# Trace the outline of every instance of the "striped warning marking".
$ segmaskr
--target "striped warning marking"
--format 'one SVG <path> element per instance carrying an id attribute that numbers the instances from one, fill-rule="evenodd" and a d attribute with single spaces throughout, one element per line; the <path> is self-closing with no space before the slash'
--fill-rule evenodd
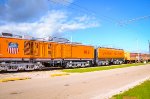
<path id="1" fill-rule="evenodd" d="M 60 73 L 58 74 L 53 74 L 49 75 L 52 77 L 61 76 L 71 75 L 68 73 Z"/>
<path id="2" fill-rule="evenodd" d="M 18 78 L 20 77 L 16 78 L 6 78 L 0 79 L 0 82 L 7 82 L 12 81 L 23 80 L 32 79 L 28 77 L 24 77 Z"/>

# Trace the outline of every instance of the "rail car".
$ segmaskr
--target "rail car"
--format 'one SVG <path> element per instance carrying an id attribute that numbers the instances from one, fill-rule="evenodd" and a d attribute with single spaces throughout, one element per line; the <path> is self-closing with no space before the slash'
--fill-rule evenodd
<path id="1" fill-rule="evenodd" d="M 125 59 L 124 61 L 124 50 L 122 49 L 109 48 L 99 47 L 100 48 L 96 48 L 95 51 L 95 60 L 97 65 L 105 65 L 116 64 L 120 64 L 124 63 Z"/>
<path id="2" fill-rule="evenodd" d="M 50 38 L 47 40 L 43 40 L 31 38 L 25 38 L 21 36 L 16 36 L 12 34 L 8 33 L 3 33 L 0 37 L 0 71 L 11 71 L 28 70 L 32 70 L 41 69 L 45 67 L 57 66 L 65 68 L 80 67 L 96 66 L 101 65 L 120 64 L 125 63 L 136 62 L 137 60 L 137 55 L 141 56 L 140 57 L 141 62 L 150 60 L 150 58 L 149 54 L 143 54 L 127 53 L 122 49 L 109 48 L 101 47 L 95 48 L 94 46 L 79 44 L 81 43 L 70 42 L 66 39 L 53 37 L 54 38 Z"/>
<path id="3" fill-rule="evenodd" d="M 150 58 L 150 55 L 149 54 L 139 53 L 135 53 L 125 52 L 125 63 L 132 63 L 145 62 L 149 62 Z"/>

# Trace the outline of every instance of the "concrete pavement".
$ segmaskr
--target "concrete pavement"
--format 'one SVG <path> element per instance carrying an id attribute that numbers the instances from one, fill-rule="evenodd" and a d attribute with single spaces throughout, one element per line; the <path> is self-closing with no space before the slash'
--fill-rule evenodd
<path id="1" fill-rule="evenodd" d="M 137 66 L 133 67 L 121 68 L 110 70 L 100 71 L 85 73 L 74 74 L 66 76 L 56 77 L 42 78 L 38 78 L 29 80 L 21 81 L 8 82 L 4 83 L 0 83 L 0 99 L 50 99 L 91 99 L 89 98 L 98 99 L 102 99 L 106 98 L 119 91 L 124 90 L 137 84 L 141 81 L 149 78 L 150 76 L 150 65 L 145 65 L 143 66 Z"/>

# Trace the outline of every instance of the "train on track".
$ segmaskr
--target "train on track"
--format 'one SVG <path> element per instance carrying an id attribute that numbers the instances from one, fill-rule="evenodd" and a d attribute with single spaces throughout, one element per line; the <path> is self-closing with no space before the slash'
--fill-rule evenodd
<path id="1" fill-rule="evenodd" d="M 150 60 L 150 56 L 149 54 L 135 53 L 126 52 L 122 49 L 109 48 L 103 47 L 99 47 L 95 48 L 94 46 L 86 45 L 80 44 L 82 43 L 69 42 L 69 40 L 61 38 L 57 38 L 55 37 L 47 39 L 49 40 L 45 40 L 30 38 L 26 38 L 22 36 L 17 36 L 10 33 L 2 33 L 0 36 L 0 71 L 11 71 L 28 70 L 32 70 L 41 69 L 44 67 L 59 66 L 65 68 L 80 67 L 97 66 L 102 65 L 119 64 L 137 62 L 146 62 Z"/>

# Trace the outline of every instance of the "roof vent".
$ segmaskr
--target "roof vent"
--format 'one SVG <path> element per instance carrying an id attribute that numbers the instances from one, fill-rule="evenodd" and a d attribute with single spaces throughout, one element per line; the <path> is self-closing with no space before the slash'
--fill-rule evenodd
<path id="1" fill-rule="evenodd" d="M 11 37 L 14 36 L 10 33 L 2 33 L 2 36 L 5 36 L 8 37 L 6 36 Z"/>
<path id="2" fill-rule="evenodd" d="M 70 42 L 68 39 L 64 38 L 52 37 L 53 38 L 49 38 L 49 41 L 60 42 L 66 42 L 64 43 Z"/>

